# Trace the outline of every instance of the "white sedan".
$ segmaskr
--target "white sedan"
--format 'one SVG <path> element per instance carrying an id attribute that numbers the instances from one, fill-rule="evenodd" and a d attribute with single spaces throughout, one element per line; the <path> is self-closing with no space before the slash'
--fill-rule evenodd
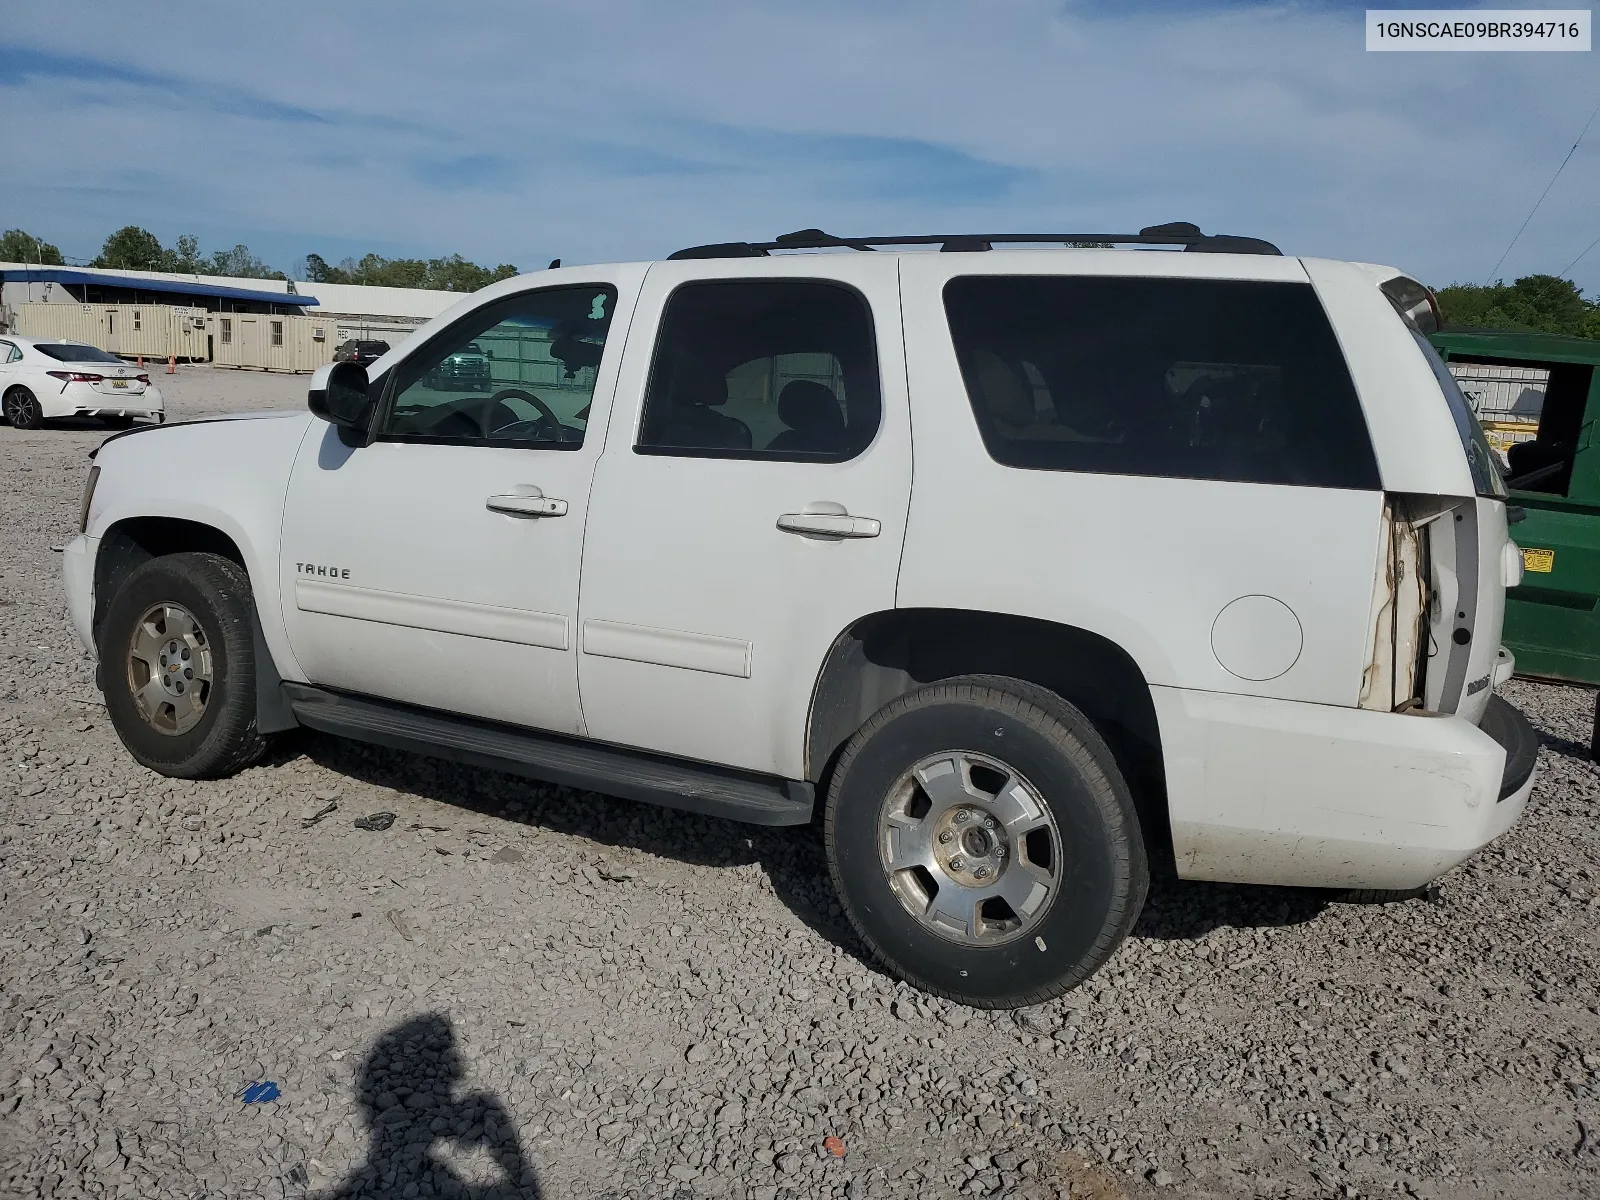
<path id="1" fill-rule="evenodd" d="M 164 423 L 164 400 L 146 372 L 110 353 L 82 343 L 52 341 L 0 334 L 0 409 L 10 424 L 19 429 L 37 429 L 44 420 L 64 417 L 93 416 L 113 425 L 129 425 L 136 417 Z"/>

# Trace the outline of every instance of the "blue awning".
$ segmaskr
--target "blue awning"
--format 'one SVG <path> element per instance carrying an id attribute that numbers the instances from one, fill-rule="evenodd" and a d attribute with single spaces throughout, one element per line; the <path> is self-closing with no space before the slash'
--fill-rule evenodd
<path id="1" fill-rule="evenodd" d="M 50 266 L 5 268 L 3 274 L 5 282 L 30 282 L 105 286 L 135 289 L 148 292 L 210 297 L 247 302 L 305 307 L 319 304 L 315 297 L 197 282 L 158 279 L 125 275 L 106 270 Z"/>

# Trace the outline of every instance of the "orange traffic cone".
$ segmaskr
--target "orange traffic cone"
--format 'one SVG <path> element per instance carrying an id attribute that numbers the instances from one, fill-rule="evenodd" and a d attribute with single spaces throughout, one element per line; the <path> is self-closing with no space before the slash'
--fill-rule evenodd
<path id="1" fill-rule="evenodd" d="M 142 358 L 142 354 L 137 357 L 137 364 L 141 369 L 143 365 Z"/>
<path id="2" fill-rule="evenodd" d="M 175 374 L 175 355 L 169 355 L 169 363 L 167 373 L 170 374 Z"/>

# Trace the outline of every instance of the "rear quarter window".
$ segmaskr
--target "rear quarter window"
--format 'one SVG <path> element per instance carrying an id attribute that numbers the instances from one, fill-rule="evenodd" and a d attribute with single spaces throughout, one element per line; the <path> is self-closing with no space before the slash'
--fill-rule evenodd
<path id="1" fill-rule="evenodd" d="M 1380 480 L 1358 397 L 1328 320 L 1310 284 L 1251 281 L 1057 276 L 968 276 L 947 283 L 943 300 L 967 392 L 988 453 L 1001 464 L 1018 468 L 1376 490 Z"/>

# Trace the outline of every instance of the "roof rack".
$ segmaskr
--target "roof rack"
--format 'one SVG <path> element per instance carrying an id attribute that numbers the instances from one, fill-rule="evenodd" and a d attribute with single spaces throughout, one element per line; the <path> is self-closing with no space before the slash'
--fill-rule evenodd
<path id="1" fill-rule="evenodd" d="M 997 244 L 1058 244 L 1081 247 L 1110 246 L 1128 244 L 1182 246 L 1186 251 L 1275 255 L 1282 253 L 1276 245 L 1260 239 L 1235 235 L 1207 235 L 1190 222 L 1174 222 L 1143 228 L 1136 234 L 1076 233 L 1031 234 L 1027 233 L 918 235 L 859 237 L 838 237 L 813 228 L 782 235 L 770 242 L 730 242 L 691 247 L 670 254 L 670 260 L 767 256 L 776 250 L 839 248 L 871 251 L 881 246 L 938 245 L 943 252 L 978 252 L 990 250 Z"/>

